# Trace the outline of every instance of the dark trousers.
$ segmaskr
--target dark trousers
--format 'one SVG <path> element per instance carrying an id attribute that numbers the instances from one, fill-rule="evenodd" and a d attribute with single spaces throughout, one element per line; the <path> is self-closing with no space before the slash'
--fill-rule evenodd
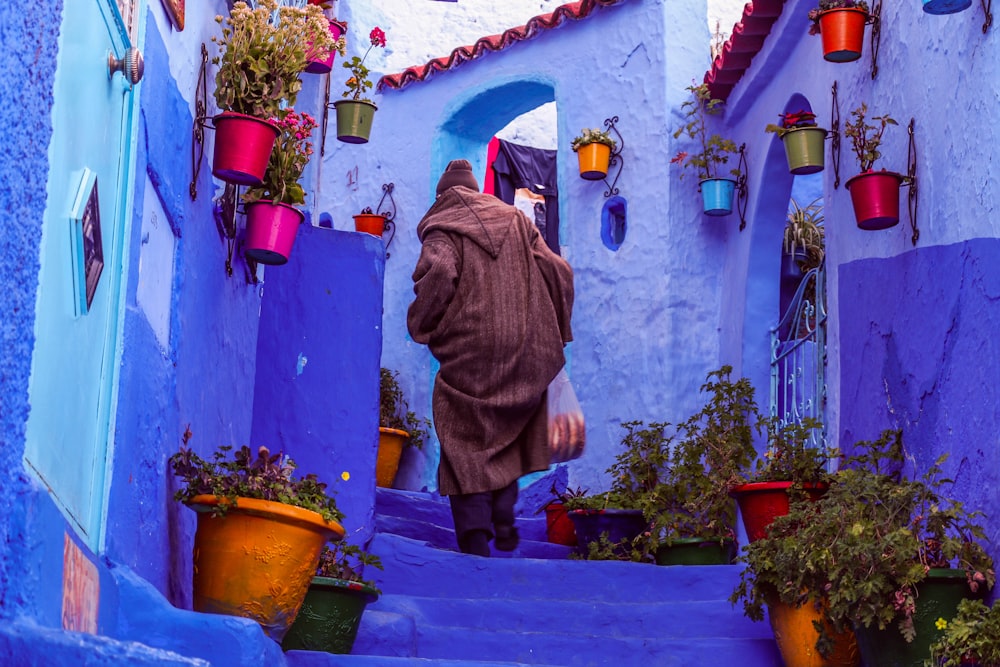
<path id="1" fill-rule="evenodd" d="M 515 520 L 514 508 L 518 495 L 518 484 L 516 480 L 504 488 L 492 491 L 449 496 L 456 536 L 460 550 L 466 553 L 475 553 L 479 555 L 490 555 L 486 545 L 486 553 L 482 553 L 483 546 L 494 537 L 495 530 L 507 533 L 513 528 Z"/>

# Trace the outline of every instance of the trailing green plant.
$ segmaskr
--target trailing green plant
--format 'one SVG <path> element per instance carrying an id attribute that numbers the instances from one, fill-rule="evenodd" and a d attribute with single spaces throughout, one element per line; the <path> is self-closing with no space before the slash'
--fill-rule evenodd
<path id="1" fill-rule="evenodd" d="M 374 581 L 363 578 L 364 568 L 369 566 L 380 570 L 384 569 L 380 558 L 376 555 L 369 553 L 357 545 L 350 543 L 345 540 L 325 544 L 320 555 L 316 576 L 332 578 L 350 582 L 356 582 L 374 589 L 381 594 Z"/>
<path id="2" fill-rule="evenodd" d="M 829 490 L 816 502 L 793 497 L 789 513 L 774 519 L 767 536 L 746 546 L 740 559 L 747 565 L 730 599 L 734 604 L 742 600 L 745 614 L 755 620 L 762 620 L 764 604 L 777 600 L 793 606 L 809 603 L 822 607 L 836 632 L 860 626 L 884 629 L 894 625 L 908 642 L 915 637 L 913 617 L 918 601 L 917 590 L 931 568 L 947 567 L 965 570 L 972 591 L 994 586 L 995 578 L 992 561 L 980 543 L 985 534 L 976 522 L 982 513 L 966 511 L 962 503 L 944 496 L 941 489 L 952 481 L 941 477 L 942 456 L 921 476 L 909 480 L 901 475 L 904 453 L 901 431 L 888 429 L 876 440 L 858 442 L 843 467 L 831 476 Z M 829 638 L 821 633 L 819 647 L 828 646 Z"/>
<path id="3" fill-rule="evenodd" d="M 722 99 L 712 98 L 708 84 L 688 85 L 687 90 L 692 94 L 692 98 L 684 102 L 681 107 L 688 122 L 673 133 L 675 139 L 683 135 L 696 141 L 701 149 L 693 154 L 680 150 L 670 163 L 680 163 L 685 168 L 694 166 L 700 180 L 719 177 L 721 166 L 727 164 L 731 154 L 737 154 L 739 150 L 735 142 L 716 133 L 708 134 L 708 117 L 721 113 L 723 103 Z M 739 177 L 740 172 L 737 167 L 728 171 L 733 177 Z"/>
<path id="4" fill-rule="evenodd" d="M 244 203 L 253 203 L 257 201 L 264 200 L 291 205 L 300 205 L 305 203 L 305 192 L 299 182 L 313 152 L 313 145 L 309 139 L 312 131 L 319 125 L 309 113 L 299 113 L 290 108 L 280 112 L 280 119 L 271 122 L 278 128 L 279 133 L 272 150 L 262 183 L 247 190 L 243 197 Z"/>
<path id="5" fill-rule="evenodd" d="M 925 661 L 925 667 L 957 667 L 977 665 L 981 667 L 1000 667 L 1000 605 L 987 606 L 981 599 L 964 599 L 959 602 L 956 616 L 951 619 L 939 618 L 936 622 L 937 628 L 942 631 L 941 637 L 931 645 L 931 659 Z"/>
<path id="6" fill-rule="evenodd" d="M 862 103 L 859 107 L 851 111 L 851 119 L 845 123 L 844 134 L 850 141 L 852 150 L 859 163 L 861 173 L 872 171 L 875 162 L 882 156 L 879 150 L 886 127 L 898 125 L 896 121 L 888 115 L 872 116 L 871 120 L 878 124 L 869 124 L 866 120 L 868 109 L 866 103 Z"/>
<path id="7" fill-rule="evenodd" d="M 174 474 L 185 485 L 175 493 L 174 499 L 189 504 L 198 495 L 212 495 L 224 500 L 213 508 L 213 514 L 222 515 L 240 498 L 267 500 L 300 507 L 319 513 L 326 521 L 339 521 L 343 519 L 333 496 L 328 494 L 326 485 L 313 473 L 297 479 L 294 475 L 296 465 L 292 459 L 280 453 L 271 454 L 266 447 L 260 447 L 255 454 L 245 445 L 235 450 L 229 445 L 220 446 L 210 460 L 203 459 L 185 445 L 191 434 L 187 431 L 183 446 L 167 460 Z M 227 458 L 230 451 L 234 451 L 232 459 Z"/>
<path id="8" fill-rule="evenodd" d="M 786 222 L 783 232 L 783 252 L 792 255 L 800 248 L 806 253 L 806 260 L 800 263 L 800 269 L 804 273 L 811 269 L 820 266 L 825 256 L 825 231 L 822 197 L 819 197 L 803 208 L 793 197 L 790 201 L 791 207 L 787 214 Z"/>
<path id="9" fill-rule="evenodd" d="M 252 7 L 242 0 L 234 3 L 229 17 L 216 16 L 215 20 L 222 26 L 222 36 L 211 37 L 221 51 L 212 60 L 219 67 L 215 77 L 215 100 L 220 111 L 229 111 L 267 119 L 279 117 L 284 105 L 293 106 L 302 85 L 299 76 L 311 60 L 325 57 L 337 46 L 329 30 L 329 22 L 319 5 L 279 6 L 278 0 L 257 0 Z"/>
<path id="10" fill-rule="evenodd" d="M 780 137 L 785 136 L 789 131 L 800 128 L 813 127 L 817 127 L 816 117 L 814 113 L 806 110 L 802 110 L 795 112 L 783 113 L 779 114 L 780 124 L 767 124 L 764 130 L 769 133 L 776 133 Z"/>
<path id="11" fill-rule="evenodd" d="M 573 151 L 576 152 L 583 146 L 594 143 L 599 143 L 609 146 L 613 153 L 617 146 L 617 142 L 610 134 L 610 130 L 603 131 L 597 128 L 585 128 L 581 130 L 581 134 L 573 139 L 571 145 Z"/>
<path id="12" fill-rule="evenodd" d="M 809 34 L 815 35 L 820 33 L 820 26 L 819 22 L 821 14 L 826 11 L 833 9 L 850 8 L 856 8 L 864 11 L 866 15 L 870 14 L 869 6 L 865 0 L 819 0 L 818 7 L 809 11 L 808 18 L 811 23 Z"/>
<path id="13" fill-rule="evenodd" d="M 418 417 L 410 408 L 401 387 L 398 382 L 398 371 L 391 371 L 385 368 L 380 368 L 380 426 L 405 431 L 409 434 L 407 445 L 418 449 L 422 448 L 431 426 L 429 419 Z"/>

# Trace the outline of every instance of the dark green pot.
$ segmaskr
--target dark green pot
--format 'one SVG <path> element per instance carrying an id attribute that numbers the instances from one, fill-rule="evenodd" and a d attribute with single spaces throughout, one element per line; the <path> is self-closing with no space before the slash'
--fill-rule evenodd
<path id="1" fill-rule="evenodd" d="M 355 144 L 362 144 L 368 142 L 375 112 L 377 108 L 375 104 L 365 101 L 341 100 L 334 102 L 337 124 L 337 139 L 343 142 Z"/>
<path id="2" fill-rule="evenodd" d="M 733 563 L 736 553 L 736 544 L 734 540 L 726 540 L 721 543 L 717 540 L 706 540 L 702 538 L 679 538 L 673 540 L 672 545 L 662 545 L 656 549 L 656 564 L 661 565 L 725 565 Z"/>
<path id="3" fill-rule="evenodd" d="M 931 568 L 926 579 L 917 586 L 917 597 L 914 621 L 916 636 L 913 642 L 907 643 L 899 631 L 895 621 L 885 629 L 856 627 L 855 632 L 859 649 L 865 665 L 884 667 L 922 667 L 931 656 L 930 645 L 942 637 L 942 632 L 935 627 L 938 618 L 951 619 L 956 615 L 958 603 L 964 598 L 975 597 L 967 586 L 965 570 L 937 568 Z"/>
<path id="4" fill-rule="evenodd" d="M 305 650 L 344 654 L 350 653 L 356 638 L 362 615 L 367 605 L 379 598 L 376 589 L 354 582 L 324 577 L 314 577 L 299 612 L 281 643 L 284 650 Z"/>
<path id="5" fill-rule="evenodd" d="M 797 175 L 802 175 L 820 172 L 824 169 L 824 143 L 826 135 L 826 129 L 815 127 L 790 128 L 782 137 L 790 173 Z"/>

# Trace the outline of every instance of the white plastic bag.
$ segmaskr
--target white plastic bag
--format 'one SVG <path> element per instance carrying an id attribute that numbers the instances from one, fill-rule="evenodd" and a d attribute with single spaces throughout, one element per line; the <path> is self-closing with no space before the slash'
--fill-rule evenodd
<path id="1" fill-rule="evenodd" d="M 586 436 L 584 416 L 565 369 L 562 369 L 552 381 L 548 388 L 547 404 L 548 410 L 548 440 L 552 463 L 560 463 L 578 458 L 583 454 Z"/>

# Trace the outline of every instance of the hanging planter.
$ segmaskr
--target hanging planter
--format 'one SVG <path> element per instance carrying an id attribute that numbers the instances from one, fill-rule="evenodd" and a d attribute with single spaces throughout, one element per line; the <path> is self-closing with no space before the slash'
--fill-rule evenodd
<path id="1" fill-rule="evenodd" d="M 899 222 L 900 189 L 903 179 L 902 175 L 895 172 L 882 170 L 877 172 L 871 171 L 857 175 L 849 179 L 845 184 L 851 195 L 857 226 L 864 230 L 880 230 L 890 228 Z"/>
<path id="2" fill-rule="evenodd" d="M 322 651 L 337 654 L 349 654 L 353 647 L 365 608 L 379 598 L 378 590 L 362 583 L 318 576 L 313 578 L 298 615 L 282 641 L 282 647 L 284 651 L 295 650 Z"/>
<path id="3" fill-rule="evenodd" d="M 973 0 L 923 0 L 923 11 L 928 14 L 941 15 L 956 13 L 963 11 L 971 6 Z"/>
<path id="4" fill-rule="evenodd" d="M 353 144 L 363 144 L 369 141 L 374 115 L 378 108 L 375 104 L 365 101 L 341 100 L 334 103 L 337 123 L 337 139 L 343 142 Z"/>
<path id="5" fill-rule="evenodd" d="M 699 185 L 703 202 L 703 211 L 706 215 L 719 217 L 728 215 L 732 213 L 734 195 L 736 184 L 735 180 L 724 178 L 712 178 L 702 180 Z"/>
<path id="6" fill-rule="evenodd" d="M 607 176 L 611 156 L 617 146 L 617 142 L 610 134 L 610 130 L 602 131 L 598 129 L 584 128 L 579 136 L 575 137 L 571 144 L 572 150 L 577 153 L 578 158 L 580 177 L 586 180 L 601 180 Z"/>
<path id="7" fill-rule="evenodd" d="M 333 48 L 325 58 L 316 58 L 309 61 L 309 64 L 305 67 L 304 72 L 308 73 L 321 74 L 329 73 L 332 69 L 335 57 L 338 51 L 338 48 Z M 340 23 L 330 18 L 329 23 L 329 29 L 334 42 L 339 44 L 340 37 L 346 30 L 346 25 Z"/>
<path id="8" fill-rule="evenodd" d="M 782 137 L 790 173 L 796 175 L 805 175 L 821 172 L 824 168 L 824 143 L 826 136 L 826 130 L 818 127 L 800 127 L 787 130 Z"/>
<path id="9" fill-rule="evenodd" d="M 212 174 L 227 182 L 239 185 L 258 185 L 263 181 L 269 158 L 279 131 L 273 124 L 255 117 L 232 112 L 225 112 L 214 117 L 213 122 L 216 131 Z"/>
<path id="10" fill-rule="evenodd" d="M 379 427 L 379 442 L 376 465 L 376 485 L 383 488 L 392 488 L 398 469 L 404 444 L 409 437 L 409 433 L 403 430 L 384 427 Z"/>
<path id="11" fill-rule="evenodd" d="M 355 230 L 358 232 L 367 233 L 376 236 L 381 237 L 386 227 L 386 218 L 382 215 L 368 212 L 359 214 L 353 216 L 355 223 Z"/>
<path id="12" fill-rule="evenodd" d="M 247 230 L 245 244 L 246 255 L 258 263 L 269 265 L 281 265 L 287 262 L 299 227 L 304 219 L 304 214 L 296 208 L 287 204 L 265 200 L 246 205 L 247 215 Z"/>
<path id="13" fill-rule="evenodd" d="M 784 664 L 799 667 L 856 667 L 860 662 L 860 655 L 854 633 L 849 630 L 838 633 L 824 614 L 812 601 L 807 601 L 797 607 L 773 599 L 768 605 L 768 616 L 776 642 Z M 825 635 L 830 639 L 832 646 L 825 657 L 817 650 L 816 645 L 819 635 L 816 624 L 823 624 Z"/>
<path id="14" fill-rule="evenodd" d="M 736 555 L 736 542 L 731 539 L 721 540 L 717 539 L 707 540 L 703 538 L 676 538 L 670 545 L 664 544 L 657 547 L 655 554 L 656 563 L 663 566 L 676 565 L 727 565 L 732 563 Z"/>
<path id="15" fill-rule="evenodd" d="M 822 39 L 822 46 L 825 60 L 838 63 L 851 62 L 859 59 L 863 53 L 864 29 L 869 19 L 869 15 L 865 9 L 855 6 L 850 6 L 819 11 L 814 20 Z"/>

